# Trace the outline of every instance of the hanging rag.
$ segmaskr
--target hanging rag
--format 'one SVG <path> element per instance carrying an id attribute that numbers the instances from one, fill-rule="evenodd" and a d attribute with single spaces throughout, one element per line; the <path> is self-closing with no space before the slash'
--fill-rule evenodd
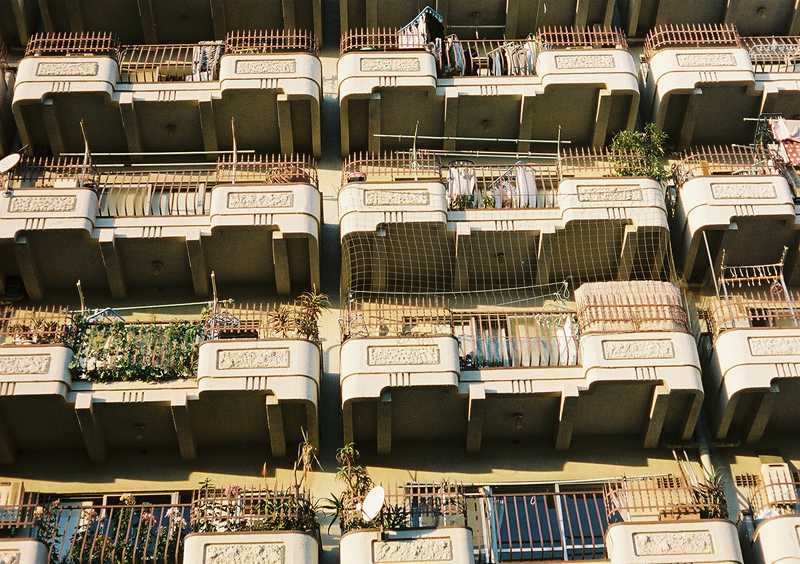
<path id="1" fill-rule="evenodd" d="M 201 41 L 193 48 L 192 75 L 185 77 L 186 81 L 211 81 L 216 80 L 222 55 L 224 51 L 224 41 Z"/>

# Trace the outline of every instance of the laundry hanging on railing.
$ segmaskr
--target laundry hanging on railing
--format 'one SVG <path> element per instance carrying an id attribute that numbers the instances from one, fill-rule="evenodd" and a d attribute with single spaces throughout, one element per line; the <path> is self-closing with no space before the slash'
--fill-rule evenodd
<path id="1" fill-rule="evenodd" d="M 487 53 L 488 65 L 490 75 L 495 76 L 504 76 L 509 75 L 513 76 L 528 75 L 534 75 L 535 49 L 532 41 L 520 42 L 507 42 Z"/>
<path id="2" fill-rule="evenodd" d="M 769 120 L 771 132 L 774 140 L 779 143 L 780 151 L 782 159 L 788 164 L 795 166 L 800 166 L 800 120 L 787 120 L 782 117 Z"/>
<path id="3" fill-rule="evenodd" d="M 425 7 L 410 23 L 397 31 L 399 48 L 404 49 L 415 49 L 426 48 L 431 44 L 435 44 L 437 38 L 441 44 L 445 37 L 444 33 L 443 16 L 438 13 L 430 7 Z"/>
<path id="4" fill-rule="evenodd" d="M 224 50 L 224 41 L 201 41 L 193 49 L 193 54 L 192 75 L 185 78 L 188 81 L 209 81 L 216 80 L 219 66 Z"/>

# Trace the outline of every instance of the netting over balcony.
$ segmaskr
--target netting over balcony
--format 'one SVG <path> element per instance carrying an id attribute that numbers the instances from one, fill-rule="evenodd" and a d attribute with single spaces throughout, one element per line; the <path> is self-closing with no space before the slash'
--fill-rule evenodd
<path id="1" fill-rule="evenodd" d="M 491 161 L 444 160 L 428 153 L 400 153 L 380 156 L 356 155 L 345 162 L 339 200 L 342 219 L 342 296 L 370 299 L 377 296 L 444 295 L 463 301 L 477 300 L 487 303 L 515 303 L 558 292 L 565 283 L 573 289 L 586 282 L 614 280 L 672 280 L 665 204 L 661 184 L 644 177 L 642 158 L 634 155 L 576 151 L 557 156 Z"/>

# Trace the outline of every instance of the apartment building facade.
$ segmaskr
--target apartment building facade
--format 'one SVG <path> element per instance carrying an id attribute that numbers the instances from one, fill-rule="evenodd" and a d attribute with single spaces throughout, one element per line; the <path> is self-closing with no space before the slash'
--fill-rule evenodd
<path id="1" fill-rule="evenodd" d="M 261 564 L 598 561 L 614 563 L 769 563 L 800 560 L 797 413 L 800 340 L 796 292 L 800 274 L 796 220 L 800 181 L 799 15 L 791 2 L 676 3 L 623 1 L 521 2 L 200 1 L 114 3 L 11 0 L 0 4 L 0 295 L 0 556 L 18 564 L 212 564 L 223 561 Z M 640 131 L 639 144 L 620 142 L 619 131 Z"/>

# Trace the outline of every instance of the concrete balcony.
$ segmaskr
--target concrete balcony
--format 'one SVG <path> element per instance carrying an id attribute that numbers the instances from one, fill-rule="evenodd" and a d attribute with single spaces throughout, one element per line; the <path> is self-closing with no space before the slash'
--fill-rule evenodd
<path id="1" fill-rule="evenodd" d="M 473 30 L 479 30 L 483 37 L 522 37 L 537 30 L 550 26 L 559 27 L 611 27 L 614 3 L 607 0 L 576 0 L 550 5 L 544 11 L 532 3 L 515 1 L 490 5 L 478 0 L 468 0 L 455 4 L 438 0 L 433 6 L 443 18 L 447 33 L 461 33 L 465 36 L 474 36 Z M 399 29 L 415 18 L 424 4 L 408 0 L 393 2 L 386 0 L 358 0 L 340 3 L 340 16 L 341 34 L 345 35 L 349 30 L 382 27 Z"/>
<path id="2" fill-rule="evenodd" d="M 576 291 L 577 314 L 559 301 L 546 301 L 541 307 L 476 310 L 452 310 L 431 304 L 397 305 L 392 302 L 354 302 L 345 313 L 343 343 L 341 350 L 341 383 L 345 441 L 377 442 L 379 452 L 390 453 L 393 440 L 444 439 L 465 440 L 469 452 L 479 451 L 482 440 L 505 437 L 553 436 L 557 449 L 568 449 L 573 435 L 609 435 L 642 434 L 646 448 L 656 446 L 663 435 L 691 437 L 703 397 L 697 352 L 678 290 L 666 282 L 613 282 L 583 285 Z"/>
<path id="3" fill-rule="evenodd" d="M 751 526 L 755 524 L 755 530 L 750 536 L 754 559 L 759 564 L 774 564 L 800 561 L 800 514 L 798 514 L 798 483 L 787 463 L 762 463 L 760 475 L 754 475 L 755 483 L 749 493 L 749 505 L 748 512 L 752 519 Z"/>
<path id="4" fill-rule="evenodd" d="M 3 276 L 20 276 L 30 299 L 42 299 L 48 290 L 73 287 L 79 279 L 86 288 L 108 289 L 114 298 L 124 298 L 131 287 L 190 286 L 200 297 L 210 294 L 210 275 L 214 271 L 218 285 L 265 284 L 281 295 L 320 286 L 319 257 L 321 202 L 314 162 L 303 157 L 290 158 L 244 155 L 235 160 L 222 158 L 216 166 L 186 170 L 165 169 L 152 171 L 86 168 L 76 159 L 23 161 L 11 174 L 9 196 L 0 200 L 0 247 L 8 253 L 2 264 Z M 256 258 L 236 249 L 259 249 Z"/>
<path id="5" fill-rule="evenodd" d="M 605 535 L 607 553 L 611 564 L 668 564 L 679 561 L 701 564 L 743 564 L 743 560 L 737 528 L 729 519 L 723 489 L 709 484 L 692 485 L 686 482 L 686 478 L 668 475 L 663 477 L 627 478 L 605 485 L 604 489 L 609 525 Z"/>
<path id="6" fill-rule="evenodd" d="M 320 129 L 321 71 L 316 40 L 307 32 L 280 32 L 229 33 L 226 40 L 194 45 L 154 45 L 121 47 L 113 35 L 77 35 L 57 41 L 48 36 L 37 36 L 28 45 L 26 56 L 20 63 L 12 107 L 24 143 L 28 143 L 30 152 L 50 149 L 54 155 L 84 151 L 82 124 L 89 144 L 96 151 L 123 153 L 214 151 L 233 148 L 232 123 L 234 119 L 237 148 L 269 153 L 321 155 Z"/>
<path id="7" fill-rule="evenodd" d="M 7 64 L 7 50 L 0 39 L 0 159 L 11 151 L 11 145 L 16 132 L 16 127 L 11 109 L 15 73 L 9 70 Z"/>
<path id="8" fill-rule="evenodd" d="M 709 253 L 714 262 L 711 266 L 718 273 L 723 260 L 728 264 L 753 264 L 778 263 L 785 247 L 796 248 L 798 236 L 794 198 L 788 182 L 775 167 L 773 159 L 765 153 L 736 147 L 708 147 L 687 152 L 676 166 L 677 199 L 672 224 L 672 237 L 676 266 L 686 280 L 693 284 L 701 283 L 709 270 Z M 786 269 L 792 278 L 798 275 L 790 264 Z"/>
<path id="9" fill-rule="evenodd" d="M 199 448 L 216 445 L 268 445 L 274 457 L 286 456 L 288 446 L 302 441 L 304 431 L 315 445 L 318 441 L 317 409 L 319 400 L 320 348 L 289 326 L 285 334 L 270 328 L 272 309 L 229 308 L 201 322 L 198 317 L 177 325 L 128 323 L 114 331 L 128 332 L 140 347 L 126 347 L 109 329 L 118 326 L 104 321 L 84 324 L 69 314 L 50 311 L 5 310 L 3 328 L 4 344 L 0 345 L 0 403 L 6 415 L 0 454 L 0 463 L 13 463 L 17 450 L 85 449 L 93 462 L 104 462 L 115 449 L 175 449 L 187 460 L 195 459 Z M 236 410 L 236 418 L 219 418 L 219 414 Z M 301 311 L 287 305 L 290 316 Z"/>
<path id="10" fill-rule="evenodd" d="M 660 183 L 648 178 L 627 176 L 636 158 L 597 153 L 563 155 L 559 165 L 542 160 L 511 161 L 506 165 L 483 165 L 465 162 L 442 164 L 434 158 L 420 155 L 415 159 L 402 154 L 380 158 L 353 158 L 346 162 L 339 198 L 340 230 L 343 252 L 343 291 L 398 292 L 414 291 L 469 292 L 560 283 L 571 276 L 578 283 L 600 279 L 659 278 L 669 245 L 666 209 Z M 591 257 L 575 250 L 587 246 L 598 250 Z"/>
<path id="11" fill-rule="evenodd" d="M 476 561 L 473 552 L 473 531 L 466 523 L 473 523 L 468 518 L 468 503 L 462 486 L 447 482 L 433 484 L 407 484 L 396 489 L 388 488 L 385 497 L 384 509 L 372 520 L 366 520 L 361 510 L 362 496 L 345 497 L 349 503 L 341 515 L 343 534 L 339 542 L 340 561 L 356 564 L 377 564 L 385 562 L 406 562 L 410 564 L 424 564 L 430 562 L 452 562 L 456 564 L 472 564 Z"/>
<path id="12" fill-rule="evenodd" d="M 129 0 L 121 0 L 112 5 L 100 0 L 82 0 L 76 4 L 66 0 L 38 0 L 42 14 L 44 27 L 47 32 L 71 32 L 75 33 L 107 31 L 114 32 L 127 44 L 148 44 L 189 43 L 211 39 L 224 39 L 227 33 L 232 31 L 266 29 L 293 29 L 311 31 L 321 40 L 322 34 L 322 19 L 321 0 L 287 0 L 276 4 L 262 5 L 256 10 L 241 5 L 232 0 L 200 0 L 188 3 Z"/>
<path id="13" fill-rule="evenodd" d="M 743 294 L 741 289 L 727 299 L 721 298 L 712 301 L 709 308 L 713 340 L 713 351 L 704 375 L 708 413 L 714 436 L 718 438 L 736 436 L 748 443 L 757 443 L 766 430 L 797 430 L 798 423 L 797 395 L 800 391 L 796 377 L 800 363 L 800 331 L 795 311 L 798 296 L 791 291 L 788 301 L 781 291 L 775 295 L 766 288 L 758 292 Z"/>
<path id="14" fill-rule="evenodd" d="M 790 2 L 766 3 L 759 5 L 721 0 L 710 0 L 702 2 L 671 2 L 667 0 L 623 0 L 618 3 L 625 33 L 629 37 L 644 37 L 652 28 L 673 24 L 735 24 L 741 33 L 750 36 L 767 36 L 800 35 L 800 15 L 796 5 Z"/>
<path id="15" fill-rule="evenodd" d="M 595 32 L 580 30 L 559 34 L 543 31 L 535 38 L 516 41 L 485 40 L 445 42 L 441 53 L 430 53 L 421 46 L 402 45 L 392 30 L 351 32 L 344 36 L 338 68 L 342 155 L 365 150 L 377 155 L 380 151 L 410 148 L 415 137 L 419 148 L 478 149 L 529 151 L 533 140 L 556 141 L 559 137 L 581 146 L 602 147 L 615 131 L 633 128 L 639 102 L 639 92 L 636 65 L 623 36 L 613 31 Z M 466 58 L 451 54 L 453 49 L 470 56 Z"/>
<path id="16" fill-rule="evenodd" d="M 644 50 L 642 101 L 642 116 L 668 134 L 678 150 L 696 145 L 730 143 L 748 144 L 753 140 L 754 121 L 744 121 L 764 113 L 783 113 L 794 117 L 800 71 L 796 37 L 763 38 L 759 37 L 741 37 L 733 25 L 660 26 L 648 35 Z"/>
<path id="17" fill-rule="evenodd" d="M 264 531 L 254 532 L 193 533 L 185 537 L 183 563 L 209 564 L 220 558 L 242 562 L 280 562 L 288 564 L 318 564 L 320 555 L 319 542 L 313 534 L 299 531 Z"/>

